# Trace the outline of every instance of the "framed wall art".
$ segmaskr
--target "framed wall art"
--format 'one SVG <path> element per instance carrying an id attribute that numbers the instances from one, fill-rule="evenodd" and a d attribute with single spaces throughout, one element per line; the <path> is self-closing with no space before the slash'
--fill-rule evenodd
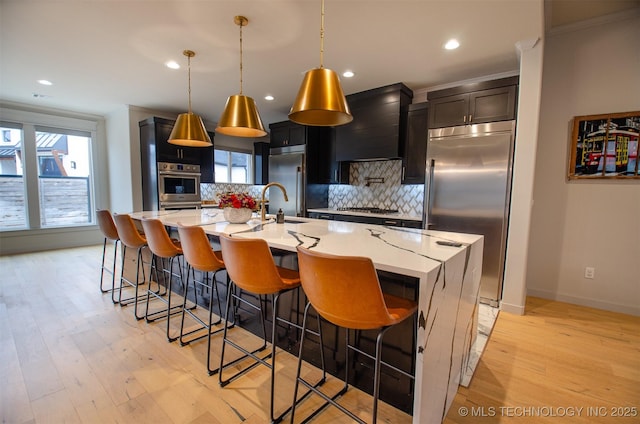
<path id="1" fill-rule="evenodd" d="M 568 179 L 586 178 L 629 179 L 640 178 L 638 160 L 640 125 L 640 110 L 635 112 L 615 113 L 598 115 L 576 116 L 573 121 Z"/>

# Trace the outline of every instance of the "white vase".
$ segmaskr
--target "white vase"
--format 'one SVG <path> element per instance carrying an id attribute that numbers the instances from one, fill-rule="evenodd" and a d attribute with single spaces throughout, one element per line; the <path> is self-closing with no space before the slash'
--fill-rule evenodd
<path id="1" fill-rule="evenodd" d="M 252 210 L 248 208 L 238 208 L 226 207 L 222 209 L 226 221 L 233 224 L 238 224 L 245 223 L 251 219 L 252 214 Z"/>

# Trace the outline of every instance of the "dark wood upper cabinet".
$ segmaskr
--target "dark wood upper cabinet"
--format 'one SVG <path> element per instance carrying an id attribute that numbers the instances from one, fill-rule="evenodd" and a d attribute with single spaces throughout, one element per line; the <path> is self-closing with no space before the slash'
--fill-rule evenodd
<path id="1" fill-rule="evenodd" d="M 365 91 L 347 96 L 347 101 L 354 119 L 351 123 L 336 127 L 336 161 L 345 161 L 398 158 L 401 156 L 401 145 L 404 141 L 406 126 L 406 109 L 411 102 L 414 93 L 402 83 L 397 83 L 391 85 Z"/>
<path id="2" fill-rule="evenodd" d="M 448 89 L 430 92 L 426 95 L 429 102 L 429 128 L 437 128 L 509 120 L 516 119 L 518 77 L 510 77 L 501 79 L 465 85 Z"/>
<path id="3" fill-rule="evenodd" d="M 269 154 L 270 144 L 266 142 L 254 142 L 254 154 L 253 158 L 254 162 L 254 184 L 259 185 L 264 185 L 269 182 L 268 167 Z"/>
<path id="4" fill-rule="evenodd" d="M 314 127 L 310 126 L 306 128 L 306 150 L 307 182 L 311 184 L 336 184 L 341 182 L 341 178 L 345 176 L 341 171 L 341 163 L 335 160 L 335 130 L 331 127 Z M 348 170 L 346 176 L 348 180 Z"/>
<path id="5" fill-rule="evenodd" d="M 406 125 L 406 137 L 404 142 L 401 146 L 402 154 L 402 169 L 401 184 L 423 184 L 425 181 L 425 166 L 427 146 L 428 130 L 428 102 L 410 104 L 408 107 Z"/>
<path id="6" fill-rule="evenodd" d="M 306 184 L 331 184 L 340 182 L 340 164 L 335 161 L 335 132 L 333 127 L 321 127 L 300 125 L 291 121 L 285 121 L 270 124 L 270 148 L 284 147 L 294 145 L 306 145 L 305 163 L 306 169 Z M 268 170 L 268 160 L 265 165 Z M 264 174 L 261 178 L 265 181 Z M 265 177 L 268 179 L 268 172 Z"/>
<path id="7" fill-rule="evenodd" d="M 270 131 L 270 148 L 289 146 L 292 145 L 303 145 L 306 141 L 306 131 L 305 126 L 289 121 L 282 121 L 284 122 L 273 123 L 269 125 Z"/>
<path id="8" fill-rule="evenodd" d="M 191 164 L 199 164 L 201 168 L 201 183 L 214 183 L 214 147 L 186 147 L 167 143 L 175 122 L 176 121 L 157 117 L 153 117 L 139 122 L 140 134 L 141 161 L 142 163 L 143 173 L 153 174 L 157 173 L 157 162 L 165 162 Z M 213 143 L 215 133 L 209 131 L 208 133 Z M 157 176 L 153 177 L 148 175 L 155 180 Z"/>

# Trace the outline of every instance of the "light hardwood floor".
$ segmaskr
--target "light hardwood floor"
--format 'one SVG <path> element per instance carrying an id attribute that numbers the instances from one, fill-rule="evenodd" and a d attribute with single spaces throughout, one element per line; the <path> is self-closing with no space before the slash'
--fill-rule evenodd
<path id="1" fill-rule="evenodd" d="M 134 320 L 132 307 L 113 306 L 109 294 L 101 294 L 98 289 L 100 246 L 0 257 L 0 416 L 3 423 L 267 423 L 269 371 L 262 366 L 223 389 L 219 387 L 217 378 L 206 374 L 206 341 L 183 347 L 166 341 L 164 322 L 151 324 Z M 501 313 L 469 389 L 460 388 L 445 422 L 450 424 L 507 422 L 526 423 L 559 420 L 563 423 L 620 422 L 640 423 L 640 318 L 529 297 L 525 317 Z M 296 358 L 286 353 L 278 354 L 276 410 L 291 403 Z M 370 397 L 353 389 L 344 399 L 349 408 L 359 410 L 363 419 L 369 417 Z M 410 422 L 412 418 L 382 403 L 379 413 L 379 422 L 401 423 Z M 333 408 L 329 408 L 314 422 L 325 423 L 351 422 Z M 297 419 L 320 403 L 311 398 L 300 407 Z M 534 414 L 574 414 L 561 418 L 530 417 Z M 253 336 L 234 328 L 236 336 L 249 341 Z M 632 414 L 636 407 L 635 417 L 623 418 L 611 417 L 616 412 Z M 219 339 L 214 339 L 214 356 L 218 353 Z M 332 378 L 326 386 L 334 387 L 340 383 Z"/>

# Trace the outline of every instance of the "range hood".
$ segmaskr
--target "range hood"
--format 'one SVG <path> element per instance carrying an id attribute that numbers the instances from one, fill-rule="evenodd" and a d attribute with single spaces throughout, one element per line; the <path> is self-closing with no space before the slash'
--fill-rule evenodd
<path id="1" fill-rule="evenodd" d="M 402 82 L 346 96 L 354 118 L 352 122 L 335 128 L 336 134 L 336 161 L 367 161 L 393 159 L 401 158 L 401 146 L 405 138 L 407 111 L 413 97 L 413 92 Z"/>

